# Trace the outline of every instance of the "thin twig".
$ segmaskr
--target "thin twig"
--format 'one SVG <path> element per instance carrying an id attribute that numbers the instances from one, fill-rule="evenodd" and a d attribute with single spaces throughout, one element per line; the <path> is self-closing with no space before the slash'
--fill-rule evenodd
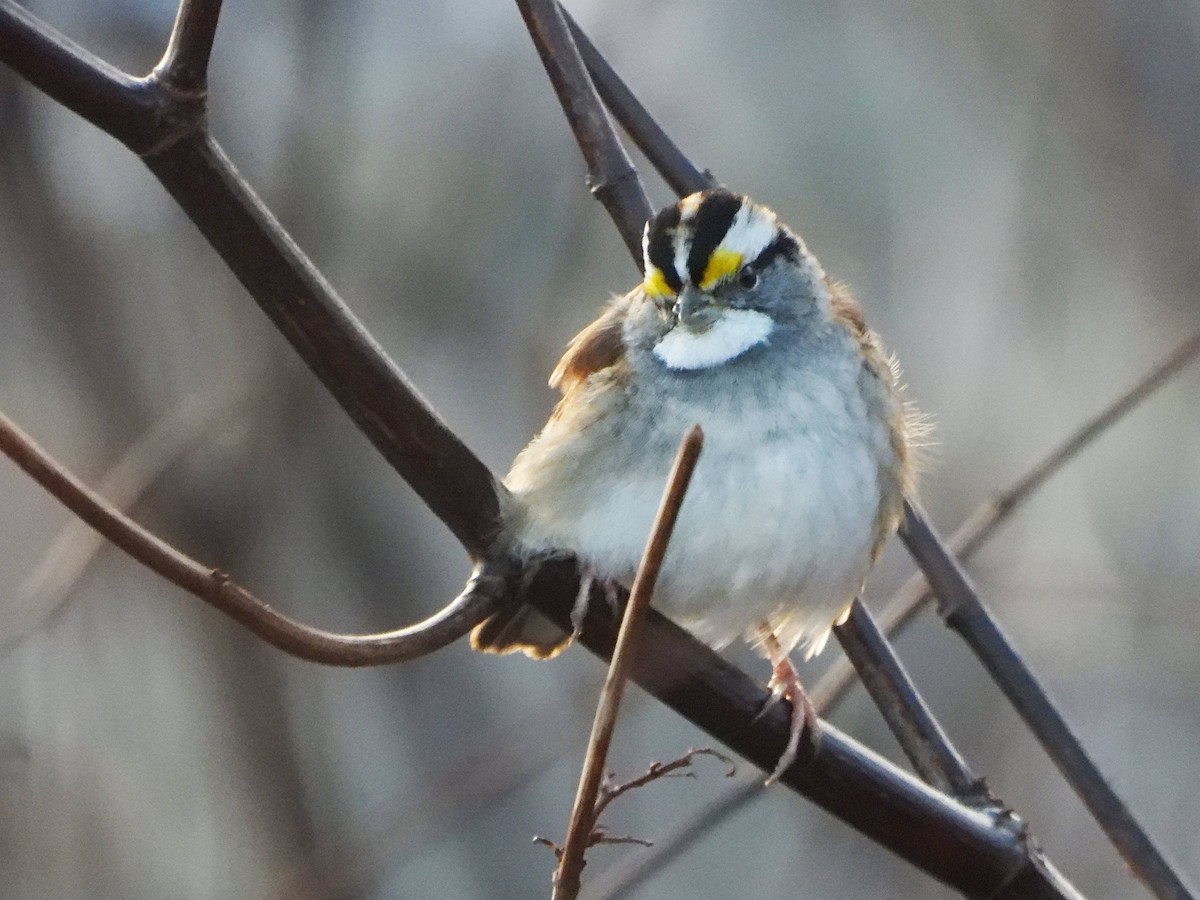
<path id="1" fill-rule="evenodd" d="M 635 845 L 647 848 L 654 846 L 651 841 L 627 835 L 613 835 L 601 830 L 595 835 L 594 844 L 626 844 Z"/>
<path id="2" fill-rule="evenodd" d="M 560 861 L 554 877 L 554 900 L 572 900 L 578 895 L 585 854 L 601 808 L 597 800 L 620 705 L 632 663 L 640 626 L 650 602 L 675 524 L 703 445 L 703 431 L 695 424 L 683 435 L 630 594 L 597 709 Z"/>
<path id="3" fill-rule="evenodd" d="M 597 819 L 612 802 L 627 793 L 668 777 L 696 777 L 690 770 L 696 756 L 705 755 L 719 760 L 730 766 L 725 777 L 731 777 L 737 772 L 730 758 L 710 748 L 694 748 L 677 758 L 666 763 L 655 762 L 642 774 L 622 782 L 613 782 L 608 778 L 603 779 L 595 807 Z"/>
<path id="4" fill-rule="evenodd" d="M 758 774 L 738 777 L 738 783 L 730 786 L 702 807 L 697 814 L 666 835 L 657 837 L 653 846 L 648 853 L 627 856 L 605 867 L 589 884 L 589 890 L 597 897 L 624 897 L 656 873 L 661 871 L 694 845 L 698 838 L 726 821 L 737 812 L 746 808 L 751 801 L 764 796 L 769 789 Z"/>
<path id="5" fill-rule="evenodd" d="M 970 896 L 1001 898 L 1076 897 L 1076 893 L 1028 841 L 1024 825 L 1016 818 L 1000 818 L 965 806 L 934 790 L 861 745 L 824 720 L 819 753 L 805 752 L 779 781 L 937 879 Z M 784 704 L 771 704 L 768 689 L 652 608 L 647 613 L 644 638 L 636 651 L 632 677 L 641 687 L 766 773 L 774 769 L 790 733 L 790 712 Z M 576 583 L 573 563 L 553 562 L 542 567 L 527 599 L 562 628 L 571 628 L 569 611 L 560 600 Z M 578 642 L 603 658 L 611 657 L 618 627 L 604 604 L 591 604 Z"/>
<path id="6" fill-rule="evenodd" d="M 373 635 L 343 635 L 315 629 L 283 615 L 220 572 L 202 565 L 146 530 L 96 495 L 0 412 L 0 451 L 9 457 L 37 483 L 123 551 L 158 574 L 234 619 L 265 641 L 297 657 L 329 665 L 353 667 L 379 665 L 407 660 L 428 654 L 458 639 L 493 611 L 507 590 L 511 575 L 497 563 L 480 563 L 462 593 L 436 615 L 409 628 Z"/>
<path id="7" fill-rule="evenodd" d="M 606 112 L 572 38 L 557 0 L 517 0 L 518 6 L 588 167 L 588 180 L 591 191 L 607 209 L 637 266 L 642 264 L 641 231 L 653 212 L 631 160 L 613 131 Z"/>
<path id="8" fill-rule="evenodd" d="M 118 509 L 128 509 L 159 476 L 187 450 L 211 434 L 220 422 L 249 400 L 249 391 L 224 389 L 217 393 L 193 396 L 176 405 L 135 441 L 100 481 L 96 492 Z M 43 622 L 66 601 L 72 587 L 107 540 L 77 516 L 72 515 L 41 557 L 11 594 L 0 603 L 0 645 L 23 637 Z"/>

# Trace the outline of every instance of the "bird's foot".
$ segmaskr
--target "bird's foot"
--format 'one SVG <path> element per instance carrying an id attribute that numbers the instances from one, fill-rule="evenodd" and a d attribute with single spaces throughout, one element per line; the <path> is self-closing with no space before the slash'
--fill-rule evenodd
<path id="1" fill-rule="evenodd" d="M 821 734 L 819 719 L 816 710 L 804 690 L 793 666 L 786 656 L 774 665 L 774 671 L 769 686 L 775 699 L 786 699 L 791 707 L 789 739 L 782 755 L 765 783 L 770 784 L 777 780 L 796 761 L 802 735 L 807 734 L 809 743 L 815 749 Z"/>
<path id="2" fill-rule="evenodd" d="M 796 670 L 774 634 L 764 625 L 761 631 L 763 648 L 773 667 L 773 673 L 768 686 L 772 693 L 772 703 L 782 698 L 789 702 L 791 709 L 789 737 L 786 747 L 775 768 L 766 780 L 766 784 L 774 783 L 795 761 L 802 736 L 807 734 L 809 746 L 815 751 L 819 743 L 821 730 L 817 712 L 804 690 Z"/>
<path id="3" fill-rule="evenodd" d="M 619 598 L 619 583 L 613 579 L 602 577 L 590 562 L 580 559 L 578 564 L 580 575 L 579 587 L 570 617 L 573 628 L 573 636 L 577 637 L 581 632 L 588 609 L 592 588 L 598 584 L 603 590 L 605 601 L 614 618 L 619 618 L 622 610 Z"/>
<path id="4" fill-rule="evenodd" d="M 516 597 L 522 602 L 526 601 L 533 584 L 545 566 L 559 563 L 574 562 L 581 567 L 585 565 L 574 552 L 564 549 L 544 549 L 536 551 L 526 551 L 523 555 L 525 561 L 518 580 L 514 589 Z"/>

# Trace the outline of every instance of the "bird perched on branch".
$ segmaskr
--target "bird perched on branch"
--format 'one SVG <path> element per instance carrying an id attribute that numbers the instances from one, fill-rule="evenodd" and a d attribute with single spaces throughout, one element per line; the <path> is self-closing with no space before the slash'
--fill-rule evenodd
<path id="1" fill-rule="evenodd" d="M 899 395 L 898 372 L 844 287 L 829 280 L 816 259 L 771 210 L 727 189 L 714 189 L 691 195 L 657 213 L 645 226 L 643 283 L 609 303 L 598 319 L 573 339 L 549 382 L 564 395 L 543 429 L 517 457 L 505 481 L 515 500 L 507 537 L 527 563 L 561 550 L 577 554 L 591 575 L 628 587 L 633 580 L 679 439 L 693 422 L 702 426 L 706 444 L 679 517 L 652 602 L 659 610 L 717 649 L 740 637 L 758 647 L 775 667 L 771 687 L 793 704 L 790 744 L 772 778 L 792 764 L 805 723 L 816 731 L 816 717 L 787 655 L 799 645 L 807 657 L 820 651 L 900 520 L 903 497 L 913 478 L 910 447 L 918 422 Z M 506 608 L 476 628 L 471 639 L 476 650 L 550 658 L 572 638 L 529 605 Z"/>

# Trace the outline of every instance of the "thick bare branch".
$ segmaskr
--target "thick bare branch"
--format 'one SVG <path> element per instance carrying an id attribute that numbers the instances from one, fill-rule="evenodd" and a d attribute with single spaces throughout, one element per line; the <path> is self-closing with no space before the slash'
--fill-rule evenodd
<path id="1" fill-rule="evenodd" d="M 502 486 L 421 397 L 404 374 L 371 337 L 236 170 L 215 141 L 205 134 L 196 134 L 179 141 L 145 161 L 261 307 L 373 444 L 456 536 L 475 560 L 491 554 L 499 526 Z"/>
<path id="2" fill-rule="evenodd" d="M 38 19 L 12 0 L 0 0 L 0 59 L 34 86 L 140 154 L 161 142 L 165 129 L 159 124 L 160 117 L 165 121 L 172 99 L 148 80 L 127 75 L 96 57 Z"/>
<path id="3" fill-rule="evenodd" d="M 344 635 L 322 631 L 294 621 L 251 594 L 219 570 L 205 567 L 155 536 L 106 503 L 57 462 L 5 416 L 0 413 L 0 450 L 64 505 L 134 559 L 230 617 L 267 642 L 292 655 L 323 664 L 352 667 L 379 665 L 408 660 L 433 652 L 461 637 L 490 613 L 508 588 L 508 579 L 496 564 L 480 563 L 461 594 L 435 616 L 408 628 L 374 635 Z"/>

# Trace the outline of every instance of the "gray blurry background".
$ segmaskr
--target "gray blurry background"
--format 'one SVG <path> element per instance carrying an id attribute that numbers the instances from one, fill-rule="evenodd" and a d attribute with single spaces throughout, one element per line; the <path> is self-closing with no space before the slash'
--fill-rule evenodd
<path id="1" fill-rule="evenodd" d="M 911 395 L 938 423 L 922 499 L 944 532 L 1200 325 L 1197 185 L 1200 174 L 1200 11 L 1196 3 L 851 1 L 579 2 L 569 7 L 695 161 L 780 211 L 838 279 L 848 281 L 906 370 Z M 474 656 L 463 643 L 410 665 L 367 671 L 334 671 L 284 657 L 107 547 L 87 564 L 77 540 L 64 560 L 38 568 L 69 516 L 8 463 L 0 464 L 0 896 L 19 898 L 544 897 L 554 860 L 529 837 L 562 835 L 602 666 L 579 650 L 549 664 Z M 125 458 L 136 518 L 306 621 L 351 632 L 392 628 L 429 614 L 459 589 L 468 567 L 459 547 L 351 427 L 140 163 L 123 148 L 0 69 L 0 408 L 94 484 Z M 503 470 L 553 404 L 545 379 L 562 345 L 636 274 L 605 214 L 584 190 L 582 165 L 513 5 L 497 0 L 227 2 L 212 65 L 213 131 L 246 176 L 441 414 L 493 468 Z M 1182 374 L 1050 484 L 1000 532 L 971 568 L 984 594 L 1115 785 L 1193 883 L 1200 882 L 1200 665 L 1195 646 L 1200 627 L 1200 368 Z M 943 898 L 953 895 L 783 789 L 774 789 L 641 889 L 637 897 Z M 1026 817 L 1053 858 L 1091 898 L 1140 896 L 1107 843 L 955 637 L 924 619 L 898 646 L 952 736 L 996 790 Z M 166 0 L 44 0 L 28 6 L 107 60 L 140 73 L 156 62 L 174 13 Z M 726 788 L 719 763 L 699 763 L 700 780 L 667 781 L 620 801 L 607 818 L 613 830 L 654 840 Z M 691 727 L 635 692 L 623 712 L 613 764 L 627 775 L 706 741 Z M 860 691 L 833 721 L 890 756 L 893 744 Z M 912 570 L 893 546 L 868 592 L 878 602 Z M 588 876 L 638 848 L 594 849 Z M 655 205 L 672 198 L 650 180 Z"/>

